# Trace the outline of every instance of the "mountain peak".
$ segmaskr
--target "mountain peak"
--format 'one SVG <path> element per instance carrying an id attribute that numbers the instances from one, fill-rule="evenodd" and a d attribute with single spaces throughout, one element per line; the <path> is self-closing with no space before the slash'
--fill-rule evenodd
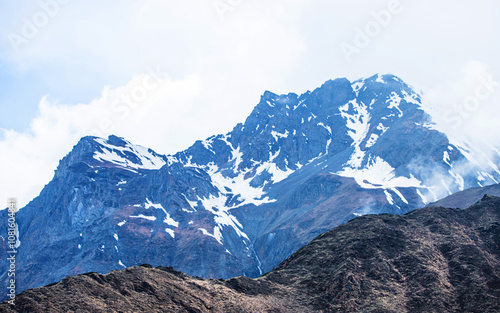
<path id="1" fill-rule="evenodd" d="M 320 87 L 299 95 L 292 93 L 279 95 L 266 91 L 248 118 L 228 133 L 211 136 L 174 155 L 165 156 L 116 136 L 83 138 L 61 162 L 55 177 L 43 190 L 40 196 L 19 212 L 22 252 L 18 259 L 31 260 L 29 266 L 20 266 L 20 289 L 32 286 L 85 270 L 104 271 L 142 263 L 173 265 L 191 274 L 208 277 L 225 277 L 237 275 L 257 276 L 274 267 L 298 248 L 322 232 L 357 216 L 375 213 L 405 213 L 452 192 L 480 184 L 486 185 L 500 180 L 498 173 L 470 163 L 458 147 L 451 144 L 446 135 L 426 125 L 428 117 L 422 109 L 419 95 L 394 75 L 376 75 L 352 82 L 344 78 L 327 81 Z M 47 254 L 60 253 L 66 260 L 47 264 L 50 258 L 43 254 L 30 255 L 41 248 Z M 39 238 L 47 239 L 40 246 Z"/>
<path id="2" fill-rule="evenodd" d="M 330 79 L 326 81 L 318 88 L 316 89 L 329 88 L 335 86 L 347 86 L 351 84 L 351 83 L 348 79 L 344 77 L 345 78 L 340 78 Z"/>
<path id="3" fill-rule="evenodd" d="M 74 146 L 72 150 L 66 157 L 61 160 L 58 170 L 69 168 L 116 168 L 136 172 L 139 170 L 157 170 L 167 163 L 167 157 L 157 153 L 151 149 L 133 144 L 121 137 L 110 135 L 107 139 L 91 136 L 84 137 Z"/>
<path id="4" fill-rule="evenodd" d="M 113 135 L 110 135 L 108 138 L 107 142 L 111 145 L 113 145 L 119 147 L 125 147 L 128 145 L 130 145 L 130 143 L 124 139 L 124 138 Z"/>

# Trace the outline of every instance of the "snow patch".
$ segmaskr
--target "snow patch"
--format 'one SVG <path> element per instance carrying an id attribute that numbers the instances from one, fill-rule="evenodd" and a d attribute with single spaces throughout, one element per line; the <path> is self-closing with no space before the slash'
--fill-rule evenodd
<path id="1" fill-rule="evenodd" d="M 450 163 L 450 159 L 449 155 L 447 151 L 444 151 L 443 156 L 443 161 L 451 167 L 453 166 Z"/>
<path id="2" fill-rule="evenodd" d="M 419 106 L 421 105 L 421 103 L 418 98 L 418 95 L 414 93 L 413 92 L 410 96 L 405 90 L 402 91 L 403 99 L 408 103 L 410 103 L 415 104 Z"/>
<path id="3" fill-rule="evenodd" d="M 410 173 L 410 177 L 398 176 L 395 175 L 395 169 L 383 159 L 377 156 L 377 157 L 369 159 L 367 165 L 363 168 L 359 168 L 347 167 L 335 174 L 342 176 L 354 178 L 359 185 L 364 188 L 371 189 L 383 188 L 392 190 L 397 187 L 422 187 L 420 181 L 412 175 Z"/>
<path id="4" fill-rule="evenodd" d="M 279 138 L 286 138 L 290 135 L 289 134 L 288 130 L 285 131 L 285 133 L 279 133 L 273 130 L 271 133 L 271 134 L 274 138 L 276 142 L 277 142 Z"/>
<path id="5" fill-rule="evenodd" d="M 196 211 L 195 207 L 198 205 L 197 201 L 193 201 L 188 199 L 187 198 L 184 194 L 184 197 L 186 201 L 186 203 L 187 201 L 193 211 Z"/>
<path id="6" fill-rule="evenodd" d="M 213 235 L 215 234 L 215 230 L 214 228 L 214 234 L 213 234 L 209 233 L 206 229 L 202 228 L 198 228 L 203 234 L 203 235 L 211 237 L 215 239 L 219 242 L 219 244 L 223 245 L 221 236 L 219 236 Z M 220 235 L 220 231 L 219 234 L 217 235 Z"/>
<path id="7" fill-rule="evenodd" d="M 332 133 L 332 131 L 330 126 L 326 125 L 321 122 L 317 124 L 317 125 L 322 127 L 326 129 L 331 135 Z"/>
<path id="8" fill-rule="evenodd" d="M 352 86 L 351 84 L 353 91 L 355 91 L 357 93 L 362 89 L 360 88 L 364 86 L 364 82 L 362 81 L 358 81 L 353 83 L 352 82 Z"/>
<path id="9" fill-rule="evenodd" d="M 175 238 L 175 234 L 174 230 L 167 228 L 164 230 L 173 238 Z"/>
<path id="10" fill-rule="evenodd" d="M 391 192 L 392 191 L 398 195 L 404 203 L 408 204 L 408 202 L 401 192 L 395 188 L 391 188 Z"/>
<path id="11" fill-rule="evenodd" d="M 356 145 L 354 148 L 354 151 L 347 163 L 346 165 L 350 166 L 352 168 L 360 168 L 362 164 L 363 160 L 365 156 L 365 152 L 358 146 L 360 145 Z"/>
<path id="12" fill-rule="evenodd" d="M 227 196 L 221 196 L 217 197 L 210 194 L 209 198 L 203 198 L 199 200 L 202 202 L 204 208 L 210 212 L 215 215 L 214 220 L 217 225 L 214 229 L 214 235 L 221 230 L 220 226 L 228 226 L 234 229 L 237 235 L 246 239 L 249 240 L 248 236 L 242 231 L 243 227 L 236 218 L 228 211 L 231 210 L 224 205 L 227 200 Z"/>
<path id="13" fill-rule="evenodd" d="M 477 179 L 480 181 L 485 181 L 486 180 L 483 175 L 479 172 L 477 172 L 478 176 Z"/>
<path id="14" fill-rule="evenodd" d="M 305 100 L 303 99 L 304 100 L 300 100 L 298 104 L 293 107 L 293 112 L 295 110 L 304 103 Z M 304 106 L 305 108 L 305 105 Z"/>
<path id="15" fill-rule="evenodd" d="M 242 161 L 243 154 L 240 150 L 240 148 L 239 146 L 235 149 L 233 149 L 232 153 L 232 157 L 230 161 L 231 162 L 235 161 L 234 162 L 233 168 L 236 172 L 237 171 Z"/>
<path id="16" fill-rule="evenodd" d="M 126 143 L 125 147 L 116 146 L 108 144 L 107 141 L 101 138 L 96 138 L 94 139 L 101 147 L 101 152 L 96 151 L 93 158 L 101 162 L 108 162 L 120 167 L 127 169 L 145 169 L 150 170 L 159 169 L 166 164 L 166 161 L 159 155 L 155 153 L 150 149 L 138 145 L 134 145 L 129 142 L 125 141 Z M 138 160 L 132 161 L 128 155 L 133 154 Z"/>
<path id="17" fill-rule="evenodd" d="M 328 139 L 326 146 L 326 149 L 325 154 L 328 154 L 329 148 L 331 144 L 332 140 L 333 139 Z"/>
<path id="18" fill-rule="evenodd" d="M 212 149 L 213 139 L 215 138 L 211 138 L 211 139 L 201 141 L 201 142 L 205 149 L 210 151 L 213 152 Z"/>
<path id="19" fill-rule="evenodd" d="M 385 126 L 381 123 L 380 122 L 376 128 L 378 130 L 382 131 L 381 135 L 385 133 L 389 128 L 390 127 L 383 127 Z"/>
<path id="20" fill-rule="evenodd" d="M 169 213 L 165 210 L 161 204 L 155 204 L 151 202 L 147 197 L 146 199 L 145 208 L 148 209 L 153 208 L 162 210 L 165 214 L 166 216 L 163 221 L 165 223 L 171 226 L 178 227 L 179 223 L 172 218 L 171 218 Z"/>
<path id="21" fill-rule="evenodd" d="M 389 103 L 388 108 L 391 109 L 395 108 L 397 109 L 399 113 L 398 117 L 402 117 L 403 115 L 403 113 L 399 106 L 401 102 L 402 98 L 394 92 L 392 92 L 389 99 L 385 102 L 388 102 Z"/>
<path id="22" fill-rule="evenodd" d="M 348 129 L 348 135 L 354 140 L 353 145 L 357 144 L 363 140 L 367 133 L 369 128 L 370 115 L 368 111 L 366 106 L 362 103 L 358 103 L 357 100 L 352 100 L 343 106 L 339 107 L 340 114 L 346 121 L 346 125 Z M 349 113 L 351 105 L 353 113 Z"/>
<path id="23" fill-rule="evenodd" d="M 366 144 L 365 143 L 365 148 L 369 148 L 373 146 L 376 142 L 379 137 L 379 135 L 375 134 L 371 134 L 371 135 Z"/>
<path id="24" fill-rule="evenodd" d="M 224 176 L 223 174 L 219 172 L 214 174 L 211 176 L 212 182 L 219 190 L 222 194 L 226 193 L 226 187 L 230 189 L 234 195 L 239 195 L 239 197 L 243 202 L 239 205 L 252 204 L 258 206 L 265 203 L 275 202 L 277 200 L 271 200 L 270 201 L 268 197 L 264 197 L 265 193 L 263 190 L 263 186 L 259 187 L 254 187 L 250 185 L 251 178 L 245 179 L 246 174 L 251 170 L 247 170 L 242 172 L 237 176 L 233 178 Z M 262 172 L 261 167 L 265 167 L 271 163 L 266 162 L 256 170 L 257 175 Z"/>
<path id="25" fill-rule="evenodd" d="M 154 216 L 148 216 L 141 214 L 137 215 L 132 215 L 128 217 L 133 218 L 137 218 L 146 219 L 151 221 L 155 221 L 157 218 Z"/>
<path id="26" fill-rule="evenodd" d="M 417 193 L 421 198 L 423 203 L 425 204 L 429 203 L 427 199 L 428 198 L 424 196 L 418 188 L 416 192 L 417 192 Z"/>
<path id="27" fill-rule="evenodd" d="M 384 189 L 384 193 L 388 202 L 392 205 L 394 205 L 394 202 L 392 196 L 388 191 Z"/>

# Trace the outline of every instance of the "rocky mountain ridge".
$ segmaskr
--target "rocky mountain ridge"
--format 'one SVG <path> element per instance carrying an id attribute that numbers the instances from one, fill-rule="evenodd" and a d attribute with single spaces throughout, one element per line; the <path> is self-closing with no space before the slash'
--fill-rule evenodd
<path id="1" fill-rule="evenodd" d="M 444 134 L 435 129 L 431 119 L 421 107 L 421 96 L 399 78 L 392 75 L 377 75 L 353 82 L 343 79 L 330 80 L 310 93 L 280 95 L 266 91 L 245 123 L 239 124 L 228 134 L 209 137 L 174 155 L 165 156 L 116 136 L 107 138 L 84 137 L 60 163 L 53 179 L 36 198 L 17 214 L 20 235 L 18 285 L 19 291 L 55 282 L 67 276 L 92 271 L 102 273 L 144 263 L 174 267 L 189 274 L 210 278 L 227 278 L 241 275 L 257 277 L 273 268 L 316 236 L 358 216 L 375 213 L 403 214 L 437 200 L 440 196 L 471 187 L 492 184 L 500 180 L 498 169 L 500 155 L 487 166 L 481 166 L 466 147 L 454 145 Z M 0 268 L 7 268 L 5 260 L 0 260 Z M 7 244 L 3 238 L 0 248 L 5 250 Z M 4 281 L 6 272 L 0 274 Z"/>

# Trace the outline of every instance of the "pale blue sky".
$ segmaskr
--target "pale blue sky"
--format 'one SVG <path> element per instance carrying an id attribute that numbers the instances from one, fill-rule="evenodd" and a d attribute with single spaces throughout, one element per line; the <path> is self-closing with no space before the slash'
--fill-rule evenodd
<path id="1" fill-rule="evenodd" d="M 0 1 L 1 36 L 0 41 L 0 78 L 2 82 L 0 89 L 0 127 L 21 131 L 27 128 L 31 120 L 37 113 L 38 102 L 43 95 L 47 94 L 63 103 L 87 103 L 98 96 L 106 84 L 114 87 L 126 84 L 133 75 L 142 72 L 145 66 L 161 63 L 179 78 L 196 70 L 191 63 L 224 47 L 208 29 L 224 28 L 237 38 L 240 34 L 231 28 L 231 19 L 244 18 L 251 28 L 253 13 L 270 17 L 286 13 L 272 12 L 273 6 L 257 0 L 244 0 L 231 11 L 226 12 L 223 20 L 219 19 L 213 6 L 217 1 L 187 1 L 191 5 L 165 5 L 162 12 L 146 12 L 149 16 L 139 21 L 139 9 L 143 3 L 156 1 L 113 1 L 87 1 L 83 4 L 72 1 L 60 5 L 59 10 L 29 43 L 21 47 L 21 54 L 16 56 L 8 37 L 9 32 L 19 34 L 24 24 L 23 18 L 30 20 L 43 8 L 40 4 L 58 0 L 23 1 Z M 339 41 L 354 36 L 353 27 L 362 27 L 373 18 L 369 14 L 384 9 L 390 1 L 360 1 L 350 5 L 345 1 L 309 1 L 308 5 L 292 0 L 287 7 L 290 18 L 279 17 L 291 33 L 301 38 L 306 47 L 300 58 L 289 64 L 290 69 L 280 85 L 301 91 L 336 75 L 369 75 L 375 70 L 393 71 L 417 84 L 435 80 L 453 70 L 460 62 L 475 59 L 493 67 L 498 49 L 500 6 L 496 1 L 448 1 L 432 2 L 400 1 L 405 10 L 394 18 L 389 25 L 351 65 L 346 65 L 339 53 Z M 137 29 L 153 30 L 150 34 L 140 34 Z M 193 26 L 192 19 L 204 19 Z M 172 46 L 160 41 L 171 41 Z M 137 27 L 134 32 L 129 23 Z M 206 30 L 203 23 L 210 23 Z M 160 58 L 163 49 L 165 59 Z M 239 65 L 247 60 L 239 59 Z M 378 67 L 374 63 L 386 63 Z"/>

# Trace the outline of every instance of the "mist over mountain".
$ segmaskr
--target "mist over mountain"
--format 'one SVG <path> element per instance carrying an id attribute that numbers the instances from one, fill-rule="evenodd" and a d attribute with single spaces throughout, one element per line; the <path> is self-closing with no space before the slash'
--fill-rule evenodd
<path id="1" fill-rule="evenodd" d="M 292 93 L 279 95 L 266 91 L 249 117 L 230 132 L 195 142 L 191 147 L 174 155 L 164 155 L 116 136 L 107 138 L 83 137 L 60 163 L 51 182 L 47 184 L 40 194 L 17 214 L 20 239 L 17 278 L 18 292 L 58 281 L 66 276 L 90 272 L 104 273 L 144 263 L 160 266 L 171 266 L 188 274 L 206 278 L 257 277 L 269 271 L 318 235 L 358 216 L 383 213 L 404 214 L 450 194 L 467 188 L 490 185 L 500 181 L 499 156 L 479 155 L 466 143 L 458 144 L 436 128 L 431 118 L 422 108 L 421 96 L 399 78 L 392 75 L 376 75 L 352 82 L 344 78 L 328 81 L 318 88 L 300 95 Z M 6 230 L 2 229 L 0 249 L 6 251 Z M 7 269 L 6 261 L 1 259 L 0 268 Z M 5 282 L 7 273 L 2 271 L 0 278 Z"/>

